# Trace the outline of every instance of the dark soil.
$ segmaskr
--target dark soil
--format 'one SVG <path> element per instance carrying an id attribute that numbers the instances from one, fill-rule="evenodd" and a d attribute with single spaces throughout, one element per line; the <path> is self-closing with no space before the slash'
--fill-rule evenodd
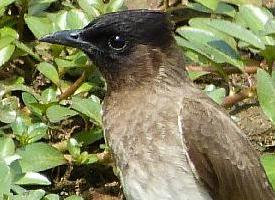
<path id="1" fill-rule="evenodd" d="M 256 148 L 258 150 L 262 152 L 263 151 L 272 151 L 275 145 L 275 132 L 274 128 L 271 123 L 267 118 L 258 104 L 244 104 L 240 110 L 233 116 L 236 116 L 238 121 L 237 123 L 245 133 L 248 137 L 249 139 Z"/>

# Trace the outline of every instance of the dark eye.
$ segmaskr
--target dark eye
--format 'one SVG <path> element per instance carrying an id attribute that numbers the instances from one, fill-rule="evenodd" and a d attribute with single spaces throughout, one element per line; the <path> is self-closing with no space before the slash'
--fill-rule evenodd
<path id="1" fill-rule="evenodd" d="M 125 39 L 124 38 L 124 37 L 117 35 L 113 36 L 108 40 L 108 43 L 109 47 L 113 49 L 118 51 L 122 50 L 126 47 L 127 43 Z"/>

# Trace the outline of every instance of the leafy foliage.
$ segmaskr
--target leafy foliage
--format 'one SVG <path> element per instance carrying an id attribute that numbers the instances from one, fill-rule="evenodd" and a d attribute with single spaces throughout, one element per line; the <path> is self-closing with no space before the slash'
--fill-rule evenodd
<path id="1" fill-rule="evenodd" d="M 228 66 L 233 66 L 238 68 L 244 72 L 244 68 L 247 63 L 251 62 L 251 57 L 243 56 L 242 52 L 249 52 L 261 56 L 267 63 L 267 70 L 270 74 L 272 70 L 272 64 L 274 60 L 274 42 L 273 31 L 274 16 L 266 8 L 260 7 L 261 1 L 250 2 L 252 1 L 229 1 L 229 4 L 215 0 L 213 1 L 197 1 L 202 4 L 194 3 L 189 4 L 188 7 L 197 11 L 211 13 L 215 13 L 211 17 L 203 18 L 191 18 L 186 26 L 177 27 L 176 36 L 177 43 L 184 48 L 185 54 L 191 61 L 202 65 L 213 66 L 221 76 L 227 79 L 227 75 L 224 70 Z M 266 83 L 266 74 L 260 70 L 257 76 L 258 81 L 257 88 L 261 105 L 267 115 L 272 119 L 271 115 L 275 115 L 273 109 L 264 109 L 267 107 L 272 107 L 272 102 L 267 102 L 266 98 L 272 99 L 273 92 L 265 93 L 266 97 L 263 97 L 264 90 L 268 90 Z M 196 74 L 189 72 L 192 79 L 197 79 L 208 73 L 209 72 L 202 70 Z M 263 106 L 263 100 L 265 105 Z"/>
<path id="2" fill-rule="evenodd" d="M 39 43 L 37 39 L 47 34 L 61 30 L 82 28 L 90 21 L 102 14 L 124 9 L 123 0 L 111 0 L 105 3 L 101 0 L 58 1 L 54 0 L 0 0 L 0 76 L 1 80 L 0 89 L 0 174 L 1 178 L 0 189 L 0 199 L 28 199 L 32 200 L 45 199 L 51 200 L 60 198 L 57 194 L 48 194 L 43 186 L 49 185 L 52 181 L 45 175 L 45 171 L 61 165 L 83 165 L 99 163 L 100 159 L 97 153 L 108 152 L 107 148 L 102 148 L 103 136 L 101 113 L 101 105 L 105 90 L 105 83 L 93 63 L 90 63 L 84 53 L 78 50 L 57 45 Z M 233 68 L 239 73 L 246 73 L 247 64 L 255 61 L 254 57 L 260 57 L 262 63 L 266 63 L 263 68 L 257 60 L 257 84 L 235 88 L 229 87 L 229 91 L 211 84 L 205 86 L 204 91 L 219 104 L 224 104 L 225 100 L 237 91 L 248 90 L 248 95 L 244 98 L 257 98 L 263 111 L 274 124 L 275 118 L 274 91 L 274 73 L 272 67 L 275 57 L 275 20 L 273 14 L 267 9 L 263 7 L 261 0 L 198 0 L 187 3 L 186 8 L 205 14 L 206 17 L 191 17 L 188 22 L 180 23 L 175 32 L 175 38 L 190 63 L 202 66 L 200 71 L 187 71 L 192 80 L 199 80 L 206 75 L 212 74 L 217 75 L 228 84 L 230 77 L 228 70 Z M 272 176 L 274 169 L 264 157 L 263 161 L 274 185 Z M 100 141 L 96 150 L 90 152 L 87 146 Z M 33 190 L 26 186 L 40 185 L 42 189 Z M 66 199 L 81 199 L 81 197 L 73 195 Z M 250 94 L 256 89 L 258 96 Z"/>
<path id="3" fill-rule="evenodd" d="M 265 169 L 269 178 L 269 179 L 272 184 L 274 190 L 275 184 L 275 172 L 274 168 L 275 160 L 275 155 L 273 154 L 267 154 L 263 156 L 262 155 L 261 160 L 265 167 Z"/>
<path id="4" fill-rule="evenodd" d="M 261 6 L 262 1 L 226 1 L 227 3 L 217 0 L 205 1 L 201 0 L 197 0 L 198 3 L 190 3 L 187 7 L 197 11 L 212 14 L 208 17 L 197 17 L 189 19 L 188 24 L 177 28 L 175 37 L 178 44 L 182 47 L 188 59 L 200 65 L 207 66 L 211 66 L 214 72 L 228 81 L 229 76 L 227 68 L 234 67 L 238 68 L 242 74 L 246 72 L 246 64 L 253 60 L 253 56 L 247 56 L 247 51 L 251 55 L 258 56 L 266 63 L 265 67 L 260 66 L 260 62 L 257 67 L 256 84 L 249 84 L 249 87 L 238 88 L 241 92 L 234 97 L 235 90 L 231 87 L 229 93 L 231 96 L 226 97 L 224 88 L 219 88 L 215 89 L 215 86 L 211 85 L 206 86 L 205 91 L 212 99 L 218 103 L 226 105 L 225 103 L 232 97 L 232 101 L 235 99 L 256 98 L 255 88 L 257 92 L 257 98 L 263 111 L 273 124 L 275 121 L 275 106 L 274 101 L 275 97 L 274 82 L 274 72 L 272 67 L 275 59 L 274 52 L 274 16 L 269 10 Z M 189 71 L 190 78 L 194 80 L 199 79 L 209 73 L 209 67 L 201 67 L 201 71 L 195 72 Z M 263 157 L 263 162 L 274 186 L 274 181 L 273 174 L 275 169 L 265 157 Z M 270 159 L 273 155 L 269 155 Z M 222 99 L 227 98 L 227 100 Z"/>
<path id="5" fill-rule="evenodd" d="M 89 63 L 85 55 L 77 50 L 56 45 L 40 44 L 36 39 L 53 32 L 60 30 L 81 28 L 94 18 L 104 13 L 119 10 L 124 5 L 122 0 L 113 0 L 108 3 L 104 3 L 100 0 L 81 0 L 76 3 L 64 0 L 61 5 L 55 0 L 23 0 L 17 1 L 5 0 L 0 2 L 1 13 L 0 18 L 0 67 L 5 77 L 1 80 L 0 97 L 0 119 L 1 123 L 0 152 L 0 172 L 1 176 L 0 193 L 1 199 L 46 199 L 51 200 L 60 198 L 55 194 L 47 194 L 43 189 L 35 190 L 28 190 L 23 187 L 27 185 L 36 185 L 45 186 L 51 184 L 51 180 L 43 174 L 46 170 L 62 165 L 71 165 L 70 163 L 78 165 L 98 163 L 98 157 L 96 153 L 89 153 L 85 150 L 89 144 L 102 140 L 103 136 L 101 117 L 101 101 L 96 95 L 102 97 L 105 91 L 105 83 L 93 64 Z M 75 121 L 79 121 L 85 126 L 78 128 L 74 125 Z M 81 197 L 73 195 L 65 199 L 82 199 Z M 82 79 L 76 81 L 78 85 L 73 82 L 80 74 Z M 50 133 L 64 135 L 61 137 L 51 136 Z M 71 136 L 69 132 L 74 129 L 78 130 Z M 102 153 L 105 149 L 99 149 Z"/>

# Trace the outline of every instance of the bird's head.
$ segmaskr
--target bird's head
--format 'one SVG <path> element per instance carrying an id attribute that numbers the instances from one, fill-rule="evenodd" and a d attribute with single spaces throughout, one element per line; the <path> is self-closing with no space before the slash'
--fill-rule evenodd
<path id="1" fill-rule="evenodd" d="M 155 76 L 163 59 L 163 54 L 173 45 L 174 41 L 172 31 L 172 26 L 169 20 L 169 16 L 163 12 L 144 10 L 131 10 L 107 14 L 99 17 L 82 29 L 61 31 L 44 37 L 39 41 L 61 44 L 81 49 L 94 61 L 107 81 L 109 87 L 117 87 L 124 84 L 129 86 L 139 84 L 149 78 L 149 76 Z"/>

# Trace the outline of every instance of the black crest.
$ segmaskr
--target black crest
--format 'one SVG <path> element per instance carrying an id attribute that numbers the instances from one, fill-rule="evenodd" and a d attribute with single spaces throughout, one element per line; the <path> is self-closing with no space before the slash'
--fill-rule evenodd
<path id="1" fill-rule="evenodd" d="M 137 40 L 139 43 L 143 43 L 148 44 L 160 46 L 167 45 L 167 41 L 172 40 L 172 33 L 173 25 L 171 24 L 169 15 L 163 12 L 146 10 L 129 10 L 115 13 L 111 13 L 101 16 L 93 21 L 84 28 L 85 32 L 82 36 L 85 40 L 89 40 L 89 38 L 99 37 L 101 35 L 111 35 L 120 34 L 124 35 L 133 40 Z"/>

